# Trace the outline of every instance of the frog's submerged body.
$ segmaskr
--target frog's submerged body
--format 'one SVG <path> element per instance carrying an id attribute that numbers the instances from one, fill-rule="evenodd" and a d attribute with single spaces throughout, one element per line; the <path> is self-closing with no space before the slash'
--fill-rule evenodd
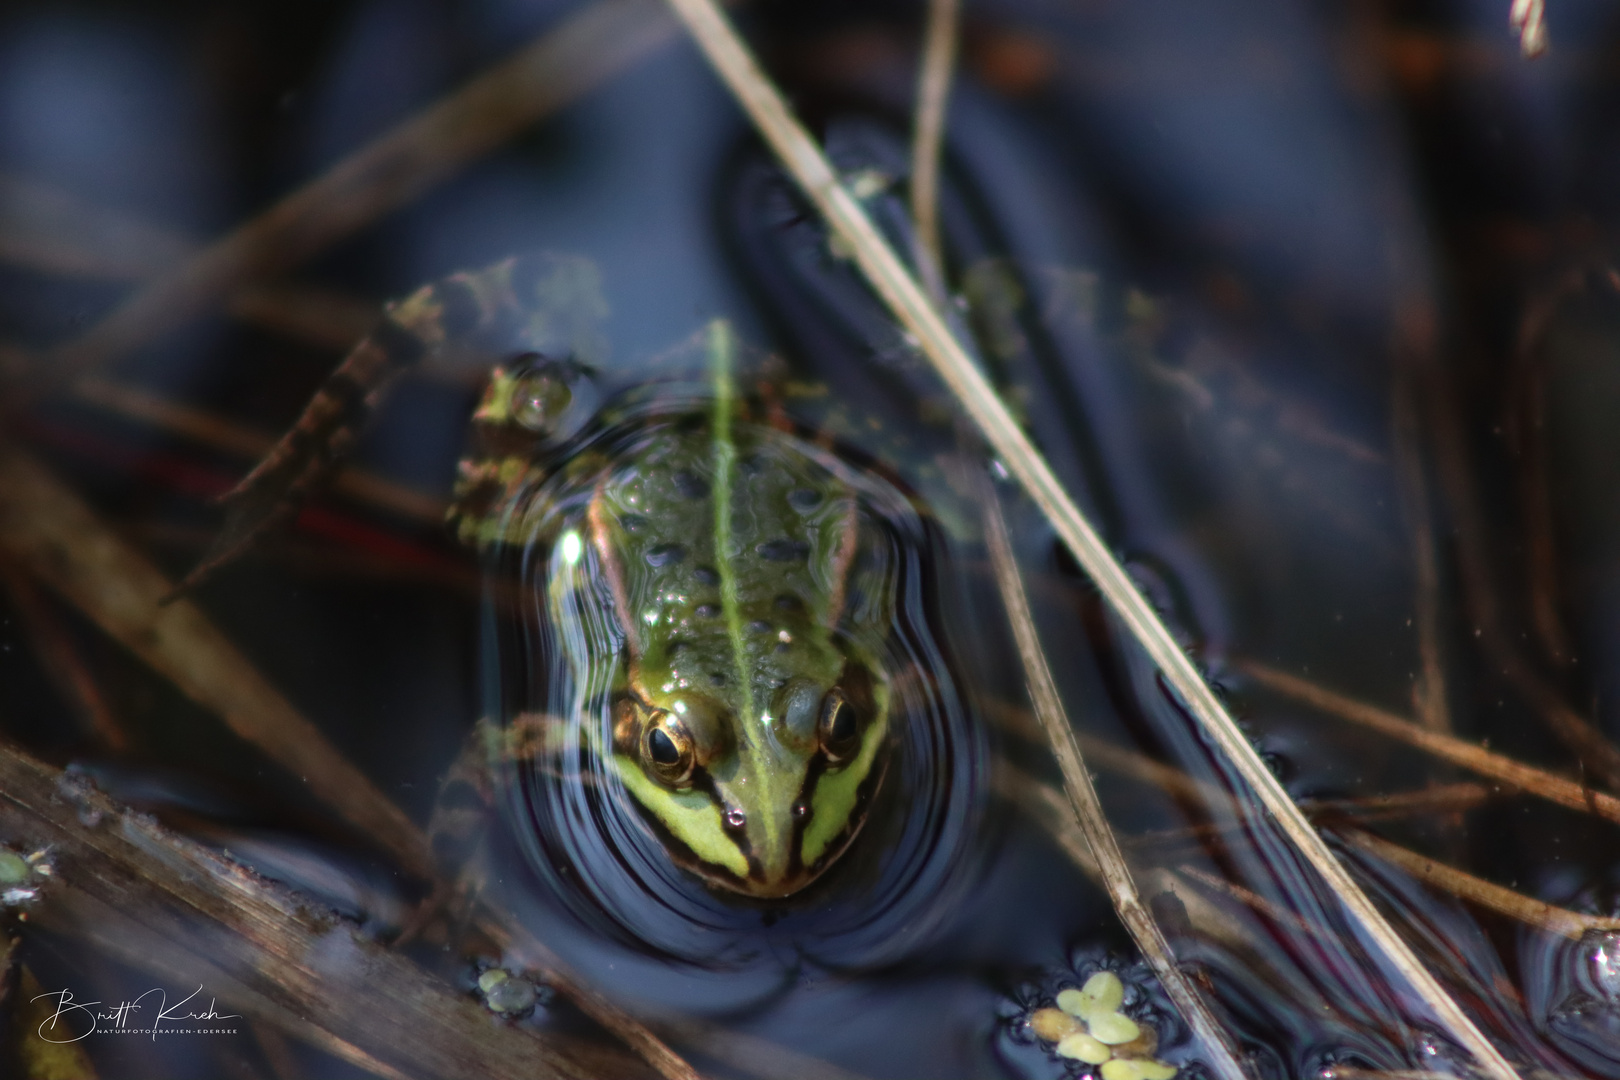
<path id="1" fill-rule="evenodd" d="M 882 654 L 891 628 L 897 583 L 881 484 L 795 432 L 753 420 L 748 401 L 731 399 L 723 373 L 718 394 L 643 405 L 615 418 L 611 408 L 568 443 L 548 453 L 469 462 L 463 473 L 464 533 L 532 552 L 526 574 L 545 595 L 549 627 L 539 703 L 582 724 L 584 749 L 605 758 L 675 861 L 718 886 L 766 899 L 790 895 L 814 879 L 858 833 L 888 755 L 890 692 Z M 491 384 L 479 416 L 500 419 L 551 382 L 554 365 L 532 358 L 527 375 L 502 372 Z"/>

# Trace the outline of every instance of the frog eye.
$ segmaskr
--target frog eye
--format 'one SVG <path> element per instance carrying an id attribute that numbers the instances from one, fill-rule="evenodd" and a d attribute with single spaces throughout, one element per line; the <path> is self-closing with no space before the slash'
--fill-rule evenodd
<path id="1" fill-rule="evenodd" d="M 855 709 L 840 689 L 835 687 L 823 698 L 818 725 L 818 736 L 821 748 L 831 763 L 838 764 L 853 756 L 859 747 L 860 725 Z"/>
<path id="2" fill-rule="evenodd" d="M 572 393 L 566 382 L 550 369 L 543 369 L 524 376 L 514 386 L 511 402 L 511 412 L 518 424 L 532 431 L 544 433 L 553 427 L 572 400 Z"/>
<path id="3" fill-rule="evenodd" d="M 671 786 L 681 786 L 690 782 L 695 762 L 694 742 L 684 723 L 667 712 L 657 712 L 649 719 L 641 739 L 641 754 L 646 770 Z"/>

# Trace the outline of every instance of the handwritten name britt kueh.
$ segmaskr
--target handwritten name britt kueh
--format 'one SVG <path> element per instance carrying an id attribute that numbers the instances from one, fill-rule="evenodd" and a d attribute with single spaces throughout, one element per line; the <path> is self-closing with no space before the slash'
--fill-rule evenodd
<path id="1" fill-rule="evenodd" d="M 239 1014 L 218 1013 L 215 999 L 209 997 L 206 1009 L 200 1006 L 204 987 L 200 984 L 195 991 L 171 1005 L 165 990 L 155 987 L 131 999 L 109 1005 L 100 1001 L 79 1002 L 70 988 L 34 996 L 33 1001 L 55 1001 L 54 1011 L 40 1023 L 37 1034 L 42 1041 L 53 1043 L 75 1042 L 95 1034 L 150 1035 L 154 1041 L 159 1036 L 237 1034 L 237 1026 L 228 1022 L 242 1018 Z"/>

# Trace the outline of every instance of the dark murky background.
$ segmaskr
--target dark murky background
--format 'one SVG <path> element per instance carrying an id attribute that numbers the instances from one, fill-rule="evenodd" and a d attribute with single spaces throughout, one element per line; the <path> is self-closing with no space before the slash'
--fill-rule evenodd
<path id="1" fill-rule="evenodd" d="M 1547 732 L 1550 700 L 1618 735 L 1620 282 L 1613 273 L 1616 13 L 1606 2 L 1550 0 L 1551 54 L 1522 61 L 1502 3 L 996 2 L 968 3 L 950 120 L 947 226 L 961 289 L 974 258 L 1004 258 L 1025 291 L 1021 341 L 998 370 L 1053 460 L 1216 679 L 1296 797 L 1393 794 L 1473 778 L 1259 686 L 1242 665 L 1266 664 L 1574 778 L 1595 773 Z M 486 0 L 240 3 L 7 3 L 0 19 L 0 362 L 74 340 L 149 279 L 575 12 L 574 4 Z M 724 314 L 747 340 L 819 371 L 904 350 L 884 326 L 777 267 L 813 228 L 758 193 L 759 152 L 738 112 L 692 48 L 678 36 L 561 111 L 279 278 L 324 315 L 294 318 L 291 303 L 218 305 L 117 360 L 105 377 L 268 434 L 284 427 L 384 301 L 452 272 L 532 249 L 583 255 L 600 267 L 614 365 L 629 369 Z M 1108 952 L 1130 956 L 1105 899 L 1028 819 L 992 801 L 971 838 L 973 877 L 915 952 L 880 969 L 818 966 L 787 947 L 743 973 L 666 964 L 583 934 L 553 943 L 610 994 L 642 1007 L 682 1005 L 869 1077 L 1062 1076 L 1066 1068 L 1021 1034 L 1021 1015 Z M 199 594 L 199 603 L 260 670 L 419 823 L 480 710 L 477 568 L 433 523 L 333 495 Z M 128 801 L 334 865 L 374 887 L 350 912 L 385 925 L 418 896 L 282 772 L 68 607 L 50 599 L 130 744 L 114 754 L 45 674 L 31 622 L 0 592 L 0 733 L 58 766 L 75 761 Z M 1583 947 L 1450 899 L 1356 854 L 1374 894 L 1461 958 L 1446 977 L 1513 1057 L 1554 1074 L 1620 1076 L 1620 987 Z M 1371 1068 L 1437 1067 L 1447 1057 L 1402 989 L 1354 979 L 1354 952 L 1324 956 L 1227 899 L 1253 947 L 1189 940 L 1263 1076 L 1307 1076 L 1335 1063 Z M 252 462 L 65 391 L 4 413 L 5 436 L 33 449 L 123 535 L 178 577 L 219 524 L 211 504 Z M 750 4 L 738 16 L 768 65 L 847 167 L 907 131 L 921 13 L 914 4 Z M 1082 728 L 1219 781 L 1222 774 L 1032 513 L 1014 506 L 1014 526 L 1071 713 Z M 1403 817 L 1374 827 L 1390 839 L 1546 902 L 1610 916 L 1620 884 L 1614 826 L 1525 797 L 1498 797 L 1473 810 Z M 478 373 L 430 369 L 400 384 L 358 444 L 356 464 L 435 501 L 447 498 Z M 954 554 L 951 640 L 964 682 L 992 699 L 1020 694 L 981 550 L 969 539 Z M 247 1033 L 227 1045 L 91 1040 L 101 1077 L 278 1076 Z M 1264 850 L 1187 842 L 1137 848 L 1144 866 L 1195 866 L 1313 916 L 1311 883 Z M 58 936 L 24 934 L 23 958 L 45 985 L 82 984 L 113 998 L 152 982 Z M 1204 820 L 1195 809 L 1104 772 L 1100 791 L 1128 835 Z M 297 1048 L 297 1076 L 364 1076 L 352 1066 Z M 1013 735 L 998 750 L 1051 779 L 1041 755 Z"/>

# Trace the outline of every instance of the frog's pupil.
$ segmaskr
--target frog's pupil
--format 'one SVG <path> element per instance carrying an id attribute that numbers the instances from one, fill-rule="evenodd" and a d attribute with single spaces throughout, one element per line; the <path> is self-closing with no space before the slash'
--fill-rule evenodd
<path id="1" fill-rule="evenodd" d="M 855 737 L 855 720 L 853 710 L 846 705 L 840 704 L 835 709 L 833 719 L 829 729 L 830 738 L 835 743 L 843 743 Z"/>
<path id="2" fill-rule="evenodd" d="M 671 737 L 664 730 L 655 728 L 651 732 L 648 737 L 648 743 L 650 754 L 654 762 L 661 765 L 674 765 L 679 760 L 679 751 Z"/>

